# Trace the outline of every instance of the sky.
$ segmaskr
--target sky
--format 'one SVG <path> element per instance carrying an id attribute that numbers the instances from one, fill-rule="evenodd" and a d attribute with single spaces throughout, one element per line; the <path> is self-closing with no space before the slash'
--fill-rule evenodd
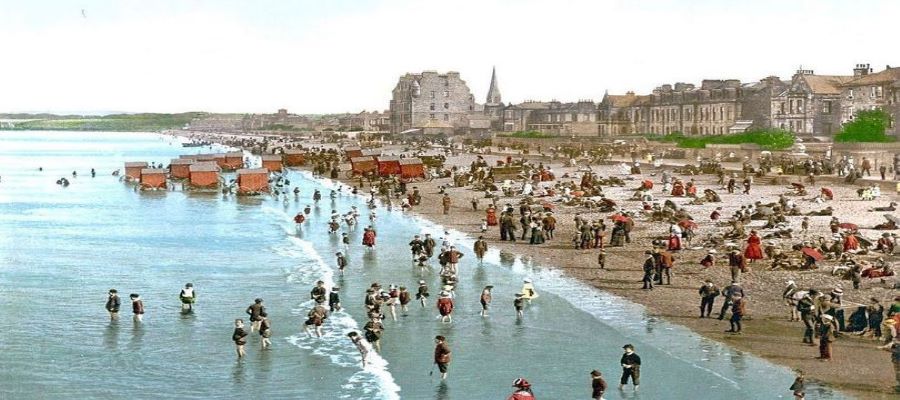
<path id="1" fill-rule="evenodd" d="M 900 63 L 896 42 L 900 1 L 765 0 L 747 1 L 707 0 L 551 0 L 365 0 L 353 1 L 331 0 L 207 0 L 0 0 L 0 112 L 173 112 L 196 111 L 261 113 L 283 108 L 295 113 L 333 113 L 388 109 L 392 89 L 401 74 L 425 70 L 458 71 L 480 103 L 486 96 L 492 67 L 496 66 L 503 99 L 505 103 L 529 100 L 600 100 L 604 93 L 647 92 L 664 83 L 699 82 L 703 79 L 739 79 L 748 83 L 774 74 L 786 80 L 801 66 L 821 74 L 850 74 L 856 63 L 870 63 L 876 71 Z"/>

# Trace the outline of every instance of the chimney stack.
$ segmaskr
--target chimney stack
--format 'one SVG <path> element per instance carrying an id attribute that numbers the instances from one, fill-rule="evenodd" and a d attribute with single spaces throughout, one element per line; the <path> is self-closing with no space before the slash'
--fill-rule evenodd
<path id="1" fill-rule="evenodd" d="M 856 64 L 856 69 L 855 67 L 853 71 L 854 73 L 854 77 L 858 77 L 867 75 L 872 72 L 872 69 L 870 68 L 870 64 L 865 63 L 867 64 Z"/>

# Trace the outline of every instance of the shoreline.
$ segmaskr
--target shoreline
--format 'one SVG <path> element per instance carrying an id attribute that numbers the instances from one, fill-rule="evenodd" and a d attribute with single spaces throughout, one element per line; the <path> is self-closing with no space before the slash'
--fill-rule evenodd
<path id="1" fill-rule="evenodd" d="M 809 271 L 769 271 L 767 259 L 750 265 L 754 272 L 745 275 L 743 280 L 750 302 L 742 336 L 723 334 L 729 322 L 696 317 L 699 300 L 697 289 L 703 279 L 710 278 L 720 287 L 730 281 L 728 267 L 720 262 L 706 270 L 697 263 L 706 250 L 685 250 L 677 254 L 672 285 L 660 286 L 652 291 L 640 290 L 640 265 L 651 239 L 663 233 L 664 226 L 638 220 L 633 234 L 633 243 L 624 247 L 607 248 L 607 269 L 596 268 L 597 249 L 575 250 L 569 240 L 575 234 L 572 219 L 575 209 L 559 207 L 556 211 L 558 222 L 556 238 L 541 245 L 530 245 L 522 241 L 512 243 L 499 241 L 496 226 L 484 234 L 490 248 L 528 258 L 544 268 L 561 271 L 566 275 L 599 290 L 607 292 L 644 307 L 650 315 L 684 327 L 697 335 L 789 368 L 803 370 L 809 379 L 818 381 L 852 396 L 863 398 L 892 398 L 893 376 L 889 353 L 875 348 L 880 342 L 845 334 L 835 343 L 834 359 L 831 363 L 815 360 L 819 347 L 801 344 L 802 323 L 788 321 L 789 310 L 780 297 L 786 279 L 794 279 L 802 289 L 811 287 L 828 291 L 839 282 L 845 287 L 845 300 L 849 303 L 864 303 L 866 298 L 874 296 L 882 299 L 882 305 L 889 306 L 891 289 L 871 287 L 878 284 L 865 282 L 862 290 L 854 291 L 848 280 L 842 282 L 826 273 L 827 267 Z M 481 234 L 479 227 L 488 200 L 465 187 L 447 189 L 453 200 L 450 215 L 443 215 L 438 185 L 450 183 L 449 179 L 437 179 L 430 182 L 417 182 L 408 186 L 418 186 L 422 194 L 422 203 L 409 212 L 431 222 L 476 238 Z M 882 205 L 888 201 L 885 197 L 874 202 L 856 202 L 853 186 L 836 184 L 834 202 L 811 207 L 816 210 L 830 204 L 836 208 L 835 216 L 850 217 L 862 227 L 867 226 L 871 215 L 859 215 L 860 208 Z M 627 183 L 625 187 L 604 187 L 606 194 L 631 210 L 638 203 L 623 200 L 641 178 L 659 179 L 645 175 Z M 754 200 L 765 202 L 777 200 L 784 187 L 756 184 Z M 705 205 L 723 207 L 723 216 L 730 215 L 737 207 L 749 201 L 737 195 L 722 195 L 724 202 Z M 812 217 L 810 230 L 816 234 L 827 229 L 828 217 Z M 704 235 L 709 211 L 700 212 L 690 209 L 702 228 L 696 239 Z M 600 166 L 600 176 L 614 175 L 615 166 Z M 715 176 L 694 176 L 702 189 Z M 599 213 L 580 211 L 591 220 L 606 216 Z M 516 204 L 519 198 L 501 198 L 499 204 Z M 479 210 L 473 211 L 470 200 L 479 196 Z M 849 214 L 838 212 L 838 205 L 849 204 Z M 799 219 L 790 216 L 791 225 L 799 232 Z M 340 177 L 337 181 L 353 186 L 359 183 Z M 714 307 L 714 315 L 723 302 L 719 296 Z M 661 195 L 658 200 L 679 200 Z M 886 197 L 896 201 L 896 196 L 890 193 Z M 881 213 L 872 213 L 879 221 Z M 564 168 L 554 168 L 561 175 Z M 226 134 L 232 139 L 240 135 Z"/>

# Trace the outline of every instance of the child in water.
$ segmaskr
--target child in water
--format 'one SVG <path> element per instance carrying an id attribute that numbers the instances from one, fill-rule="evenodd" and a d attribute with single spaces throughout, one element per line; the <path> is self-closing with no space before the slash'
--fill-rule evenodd
<path id="1" fill-rule="evenodd" d="M 356 331 L 348 332 L 348 336 L 353 344 L 354 344 L 359 352 L 360 352 L 361 358 L 362 367 L 365 368 L 366 364 L 366 360 L 368 352 L 368 349 L 365 344 L 362 338 Z"/>
<path id="2" fill-rule="evenodd" d="M 334 286 L 329 294 L 329 306 L 331 313 L 336 312 L 341 310 L 341 306 L 339 294 L 339 286 Z"/>
<path id="3" fill-rule="evenodd" d="M 420 302 L 423 309 L 426 305 L 426 301 L 429 296 L 427 284 L 424 280 L 420 280 L 418 290 L 416 297 Z"/>
<path id="4" fill-rule="evenodd" d="M 142 321 L 142 317 L 144 313 L 144 309 L 142 301 L 140 298 L 139 294 L 130 294 L 130 298 L 132 302 L 132 306 L 134 315 L 134 319 L 137 323 Z"/>
<path id="5" fill-rule="evenodd" d="M 264 350 L 268 349 L 270 347 L 271 343 L 270 339 L 272 334 L 271 327 L 271 323 L 268 319 L 266 314 L 263 314 L 261 317 L 259 334 L 261 338 L 261 349 Z"/>
<path id="6" fill-rule="evenodd" d="M 240 319 L 236 319 L 234 324 L 235 328 L 233 332 L 232 339 L 236 345 L 236 349 L 237 355 L 239 359 L 244 357 L 245 353 L 244 346 L 246 343 L 246 337 L 248 334 L 244 329 L 244 322 Z"/>
<path id="7" fill-rule="evenodd" d="M 515 295 L 514 306 L 516 310 L 517 319 L 518 318 L 522 318 L 524 315 L 524 311 L 523 313 L 525 301 L 522 293 L 516 293 Z"/>

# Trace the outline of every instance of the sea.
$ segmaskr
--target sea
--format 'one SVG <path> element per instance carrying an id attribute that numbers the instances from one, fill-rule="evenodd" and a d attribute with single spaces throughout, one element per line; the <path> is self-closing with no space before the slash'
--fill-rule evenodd
<path id="1" fill-rule="evenodd" d="M 703 338 L 682 327 L 649 315 L 643 307 L 589 286 L 515 254 L 491 250 L 481 264 L 471 251 L 472 238 L 408 214 L 378 207 L 371 222 L 365 199 L 327 179 L 315 179 L 304 171 L 287 171 L 288 188 L 300 187 L 299 196 L 239 196 L 181 190 L 142 191 L 112 174 L 130 160 L 165 164 L 180 155 L 229 150 L 223 147 L 184 148 L 181 138 L 153 133 L 0 131 L 0 322 L 0 399 L 226 399 L 249 398 L 298 399 L 506 399 L 516 378 L 528 379 L 538 399 L 589 399 L 591 370 L 601 370 L 610 386 L 606 399 L 789 399 L 793 373 L 788 369 Z M 415 302 L 394 321 L 387 317 L 380 356 L 373 351 L 365 369 L 346 333 L 360 330 L 367 320 L 363 304 L 365 290 L 374 282 L 406 286 L 414 294 L 420 280 L 426 281 L 432 295 L 425 307 Z M 408 243 L 413 235 L 426 233 L 454 242 L 463 252 L 452 323 L 440 323 L 434 302 L 440 285 L 436 260 L 422 270 L 412 263 Z M 272 323 L 272 348 L 261 351 L 259 334 L 250 334 L 245 358 L 238 360 L 231 337 L 234 319 L 248 317 L 244 310 L 257 298 L 263 299 Z M 322 338 L 308 336 L 302 327 L 312 303 L 309 293 L 317 280 L 339 287 L 344 310 L 327 318 Z M 623 344 L 633 344 L 642 359 L 640 392 L 617 390 Z M 332 210 L 346 214 L 354 205 L 361 211 L 359 225 L 340 228 L 351 237 L 350 249 L 344 250 L 339 235 L 329 234 L 327 223 Z M 432 362 L 435 335 L 446 335 L 453 357 L 447 381 L 442 381 Z M 517 319 L 512 301 L 526 278 L 532 279 L 540 296 L 526 307 L 524 318 Z M 178 297 L 181 288 L 190 281 L 199 297 L 192 313 L 183 313 Z M 116 288 L 124 301 L 119 318 L 112 321 L 104 308 L 108 290 Z M 842 393 L 808 382 L 807 399 L 845 399 Z M 493 303 L 488 317 L 480 316 L 479 294 L 485 285 L 493 285 Z M 141 322 L 133 321 L 128 295 L 140 294 L 146 311 Z M 377 232 L 377 246 L 368 250 L 361 245 L 363 227 L 371 224 Z M 335 252 L 349 252 L 349 266 L 342 277 L 336 272 Z M 308 205 L 313 209 L 306 222 L 298 227 L 292 217 Z M 319 203 L 311 199 L 317 188 L 324 196 Z M 55 183 L 65 176 L 68 187 Z M 260 161 L 247 153 L 252 164 Z"/>

